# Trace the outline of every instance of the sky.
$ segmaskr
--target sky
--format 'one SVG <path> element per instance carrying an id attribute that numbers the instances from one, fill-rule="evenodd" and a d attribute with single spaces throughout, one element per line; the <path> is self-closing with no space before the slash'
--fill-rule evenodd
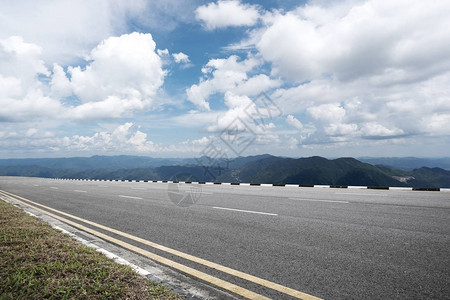
<path id="1" fill-rule="evenodd" d="M 449 156 L 450 142 L 450 20 L 450 2 L 446 0 L 426 1 L 416 0 L 274 1 L 130 0 L 42 0 L 0 1 L 0 158 L 60 157 L 122 154 L 158 157 L 228 157 L 264 154 L 295 157 L 321 156 L 330 157 L 402 157 L 406 156 L 429 157 Z"/>

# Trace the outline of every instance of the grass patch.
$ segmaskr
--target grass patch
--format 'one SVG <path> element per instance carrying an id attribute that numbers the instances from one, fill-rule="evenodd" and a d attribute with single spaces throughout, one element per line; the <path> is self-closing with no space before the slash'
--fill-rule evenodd
<path id="1" fill-rule="evenodd" d="M 28 215 L 20 209 L 0 200 L 0 299 L 164 299 L 182 299 L 179 295 L 171 292 L 169 288 L 160 284 L 150 281 L 134 272 L 131 267 L 119 264 L 93 249 L 83 245 L 66 235 L 53 228 L 48 224 L 38 219 Z"/>

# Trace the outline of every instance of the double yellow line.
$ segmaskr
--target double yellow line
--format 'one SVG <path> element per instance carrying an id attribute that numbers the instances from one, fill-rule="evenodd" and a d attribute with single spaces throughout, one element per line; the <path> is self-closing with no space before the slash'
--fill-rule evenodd
<path id="1" fill-rule="evenodd" d="M 310 300 L 321 300 L 319 298 L 261 278 L 197 257 L 158 244 L 102 225 L 97 223 L 74 216 L 8 192 L 0 190 L 0 195 L 11 198 L 15 201 L 77 228 L 142 255 L 160 263 L 202 280 L 246 298 L 251 299 L 271 299 L 236 285 L 192 268 L 155 254 L 92 229 L 52 213 L 50 211 L 93 226 L 152 247 L 208 267 L 260 285 L 291 296 L 299 299 Z"/>

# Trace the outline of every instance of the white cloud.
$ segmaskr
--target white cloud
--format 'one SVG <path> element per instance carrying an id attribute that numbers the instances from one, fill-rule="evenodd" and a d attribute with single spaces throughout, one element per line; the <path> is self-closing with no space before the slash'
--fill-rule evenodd
<path id="1" fill-rule="evenodd" d="M 6 104 L 5 100 L 1 100 L 1 99 L 14 98 L 21 97 L 22 95 L 22 89 L 21 82 L 20 78 L 14 77 L 4 77 L 4 76 L 0 74 L 0 101 L 2 101 L 2 104 Z"/>
<path id="2" fill-rule="evenodd" d="M 247 79 L 247 72 L 257 65 L 258 61 L 254 58 L 250 58 L 241 62 L 238 62 L 238 57 L 234 55 L 226 59 L 211 59 L 201 71 L 205 74 L 205 78 L 200 80 L 199 85 L 193 85 L 188 89 L 186 91 L 189 100 L 200 108 L 209 110 L 209 104 L 207 101 L 210 96 L 218 92 L 222 92 L 223 93 L 236 87 L 240 83 Z M 206 76 L 212 76 L 211 80 Z"/>
<path id="3" fill-rule="evenodd" d="M 317 120 L 328 121 L 341 121 L 344 117 L 346 113 L 345 109 L 338 104 L 334 103 L 335 104 L 325 104 L 308 108 L 307 110 L 310 115 L 315 119 Z"/>
<path id="4" fill-rule="evenodd" d="M 58 149 L 66 151 L 96 151 L 103 144 L 113 150 L 118 145 L 126 145 L 125 149 L 158 149 L 163 151 L 170 148 L 175 153 L 183 153 L 183 143 L 163 147 L 149 142 L 146 134 L 121 120 L 122 129 L 86 131 L 86 122 L 93 127 L 98 119 L 145 117 L 140 113 L 158 109 L 158 121 L 168 117 L 174 127 L 218 133 L 239 117 L 256 133 L 268 133 L 266 138 L 258 137 L 254 151 L 273 150 L 259 146 L 272 141 L 276 152 L 301 145 L 315 151 L 328 147 L 356 152 L 363 148 L 375 152 L 370 146 L 401 145 L 411 155 L 421 145 L 425 157 L 428 145 L 444 145 L 442 149 L 448 148 L 450 121 L 450 44 L 450 5 L 446 2 L 368 0 L 348 1 L 311 1 L 291 11 L 262 11 L 262 7 L 237 1 L 217 1 L 197 8 L 198 2 L 187 0 L 180 2 L 162 1 L 61 1 L 56 4 L 46 0 L 37 3 L 27 0 L 23 2 L 6 1 L 0 2 L 0 11 L 7 11 L 0 21 L 0 145 L 6 149 L 8 140 L 15 147 L 13 151 L 26 150 Z M 189 60 L 195 60 L 182 52 L 172 54 L 168 49 L 157 49 L 151 34 L 128 33 L 127 22 L 131 17 L 134 24 L 148 24 L 144 29 L 159 28 L 158 34 L 173 29 L 177 22 L 172 20 L 179 15 L 184 23 L 197 17 L 209 30 L 231 26 L 254 26 L 250 28 L 240 28 L 249 35 L 224 51 L 245 49 L 252 54 L 211 59 L 204 65 L 198 82 L 186 88 L 187 99 L 200 111 L 182 112 L 187 106 L 170 105 L 171 110 L 163 111 L 170 98 L 160 89 L 165 81 L 175 79 L 166 86 L 180 88 L 177 70 L 190 66 Z M 265 91 L 286 116 L 262 125 L 253 124 L 244 110 L 252 98 Z M 209 141 L 210 137 L 189 141 L 185 146 L 191 150 Z M 180 63 L 168 76 L 169 64 Z M 434 153 L 447 153 L 433 149 Z"/>
<path id="5" fill-rule="evenodd" d="M 69 0 L 61 0 L 56 2 L 51 0 L 42 0 L 38 2 L 30 0 L 22 1 L 0 1 L 0 11 L 5 12 L 0 19 L 0 39 L 15 35 L 21 36 L 26 40 L 43 48 L 42 56 L 43 60 L 50 64 L 56 63 L 63 65 L 76 64 L 85 57 L 93 47 L 103 40 L 111 36 L 119 36 L 130 31 L 130 19 L 133 24 L 133 29 L 137 27 L 146 32 L 169 32 L 177 27 L 180 22 L 195 22 L 195 17 L 193 12 L 198 5 L 197 1 L 187 0 L 172 1 L 162 0 L 154 0 L 150 1 L 142 0 L 98 0 L 94 1 L 86 0 L 73 1 Z"/>
<path id="6" fill-rule="evenodd" d="M 217 93 L 221 93 L 232 92 L 237 95 L 254 96 L 268 89 L 279 86 L 282 83 L 278 80 L 274 80 L 263 74 L 256 75 L 249 78 L 248 73 L 254 69 L 262 63 L 260 60 L 250 55 L 247 59 L 240 61 L 238 56 L 232 55 L 225 59 L 211 59 L 202 70 L 204 77 L 200 79 L 199 84 L 195 84 L 186 90 L 189 102 L 190 101 L 202 109 L 209 110 L 209 97 Z"/>
<path id="7" fill-rule="evenodd" d="M 67 117 L 71 119 L 80 119 L 93 120 L 124 117 L 131 114 L 132 112 L 147 109 L 149 105 L 147 101 L 142 101 L 142 99 L 138 97 L 128 97 L 127 99 L 123 99 L 115 96 L 110 96 L 102 101 L 94 102 L 88 102 L 71 108 L 67 110 Z"/>
<path id="8" fill-rule="evenodd" d="M 123 98 L 132 97 L 138 95 L 144 99 L 150 99 L 155 96 L 158 89 L 162 85 L 165 73 L 162 69 L 162 65 L 160 57 L 155 52 L 155 43 L 150 34 L 135 33 L 130 34 L 126 34 L 119 37 L 111 37 L 105 40 L 91 51 L 90 58 L 92 61 L 84 70 L 79 67 L 70 68 L 69 71 L 74 92 L 83 102 L 101 101 L 109 96 L 117 96 Z"/>
<path id="9" fill-rule="evenodd" d="M 329 124 L 330 125 L 325 126 L 324 130 L 327 135 L 335 137 L 338 136 L 344 136 L 348 138 L 355 135 L 358 128 L 357 124 L 334 123 L 333 123 Z"/>
<path id="10" fill-rule="evenodd" d="M 406 143 L 411 142 L 418 143 L 417 137 L 446 136 L 449 128 L 448 120 L 450 115 L 450 51 L 450 33 L 446 29 L 450 24 L 446 16 L 450 11 L 450 5 L 444 1 L 436 1 L 431 5 L 418 1 L 372 1 L 334 3 L 326 2 L 315 2 L 284 14 L 273 14 L 267 21 L 268 27 L 255 30 L 252 34 L 252 40 L 263 57 L 272 64 L 272 73 L 297 81 L 297 86 L 277 90 L 271 96 L 280 106 L 284 113 L 303 116 L 301 122 L 311 121 L 318 131 L 305 142 L 321 144 L 332 142 L 352 142 L 355 147 L 384 140 L 393 143 L 401 139 Z"/>
<path id="11" fill-rule="evenodd" d="M 289 137 L 287 141 L 286 146 L 290 149 L 296 149 L 298 148 L 298 144 L 300 143 L 297 139 L 293 137 Z"/>
<path id="12" fill-rule="evenodd" d="M 51 79 L 50 84 L 50 88 L 53 96 L 60 99 L 71 95 L 72 93 L 72 88 L 71 84 L 69 80 L 66 76 L 66 74 L 63 68 L 57 64 L 55 63 L 53 66 L 53 70 Z"/>
<path id="13" fill-rule="evenodd" d="M 29 128 L 26 132 L 26 137 L 30 137 L 34 135 L 38 132 L 38 129 L 34 128 Z"/>
<path id="14" fill-rule="evenodd" d="M 255 25 L 260 17 L 257 6 L 248 4 L 243 4 L 236 0 L 231 0 L 223 1 L 219 0 L 216 4 L 212 2 L 206 5 L 201 6 L 196 9 L 196 18 L 204 23 L 207 29 L 210 30 L 232 26 L 251 26 Z"/>
<path id="15" fill-rule="evenodd" d="M 305 110 L 315 121 L 315 125 L 322 129 L 324 134 L 329 137 L 331 141 L 343 142 L 353 140 L 354 143 L 358 138 L 369 139 L 390 139 L 405 135 L 406 131 L 400 127 L 408 128 L 409 124 L 403 124 L 406 118 L 399 116 L 392 119 L 392 111 L 390 116 L 382 112 L 383 106 L 377 108 L 376 106 L 367 108 L 362 107 L 361 102 L 356 100 L 345 101 L 342 105 L 337 103 L 322 104 L 317 106 L 310 106 Z M 381 115 L 377 118 L 373 115 Z M 371 113 L 365 112 L 370 109 Z"/>
<path id="16" fill-rule="evenodd" d="M 158 155 L 170 153 L 174 155 L 187 154 L 193 156 L 199 153 L 214 137 L 204 137 L 192 140 L 188 140 L 174 144 L 161 144 L 151 141 L 146 133 L 141 130 L 139 126 L 131 122 L 126 122 L 122 124 L 105 124 L 106 128 L 97 129 L 91 133 L 68 135 L 61 137 L 56 136 L 52 131 L 38 128 L 46 126 L 43 124 L 34 124 L 29 127 L 25 124 L 10 127 L 0 130 L 0 154 L 10 156 L 13 152 L 15 156 L 27 155 L 38 156 L 42 155 L 51 156 L 67 153 L 81 155 L 91 155 L 101 153 L 106 155 L 123 154 L 136 154 L 147 155 L 152 153 Z"/>
<path id="17" fill-rule="evenodd" d="M 169 52 L 167 48 L 166 49 L 162 49 L 161 51 L 161 49 L 157 49 L 157 53 L 160 57 L 161 56 L 169 55 Z"/>
<path id="18" fill-rule="evenodd" d="M 227 128 L 232 127 L 240 131 L 245 131 L 248 125 L 254 125 L 248 122 L 248 117 L 245 113 L 243 107 L 235 107 L 221 113 L 214 122 L 205 128 L 209 132 L 219 132 L 224 130 Z"/>
<path id="19" fill-rule="evenodd" d="M 172 55 L 176 63 L 186 63 L 190 62 L 188 55 L 185 54 L 181 52 L 177 53 L 173 53 Z"/>
<path id="20" fill-rule="evenodd" d="M 0 120 L 25 120 L 49 117 L 56 117 L 61 113 L 62 107 L 60 102 L 46 95 L 44 91 L 45 87 L 37 78 L 41 75 L 48 75 L 49 73 L 43 62 L 40 58 L 41 48 L 33 44 L 24 42 L 22 38 L 14 36 L 7 39 L 0 40 Z"/>
<path id="21" fill-rule="evenodd" d="M 187 140 L 182 142 L 181 144 L 186 145 L 194 145 L 207 146 L 208 143 L 210 143 L 212 138 L 210 137 L 203 137 L 199 139 L 195 139 L 193 140 L 187 139 Z"/>
<path id="22" fill-rule="evenodd" d="M 389 1 L 370 0 L 362 2 L 350 2 L 326 4 L 326 6 L 310 4 L 288 13 L 272 16 L 268 29 L 263 29 L 256 46 L 265 59 L 273 64 L 273 71 L 290 79 L 295 79 L 300 82 L 330 74 L 343 81 L 353 80 L 365 76 L 379 76 L 384 74 L 392 78 L 392 74 L 404 72 L 400 81 L 420 79 L 419 74 L 430 72 L 435 74 L 448 69 L 450 65 L 450 34 L 447 29 L 450 25 L 449 17 L 450 7 L 446 1 L 435 1 L 431 4 L 421 1 Z"/>
<path id="23" fill-rule="evenodd" d="M 85 136 L 75 135 L 71 137 L 65 137 L 60 140 L 60 147 L 62 147 L 69 151 L 87 151 L 85 152 L 106 151 L 112 153 L 125 153 L 148 152 L 153 152 L 158 151 L 160 147 L 147 139 L 147 134 L 135 128 L 134 123 L 128 122 L 118 126 L 111 132 L 103 131 L 97 132 L 91 136 Z"/>
<path id="24" fill-rule="evenodd" d="M 302 130 L 303 128 L 303 124 L 297 119 L 292 115 L 288 115 L 286 118 L 286 122 L 290 125 L 299 130 Z"/>
<path id="25" fill-rule="evenodd" d="M 91 63 L 84 68 L 78 67 L 68 69 L 71 78 L 70 83 L 74 94 L 84 103 L 74 108 L 73 112 L 75 118 L 110 117 L 116 118 L 137 110 L 148 109 L 153 102 L 154 98 L 164 81 L 165 72 L 162 68 L 161 58 L 155 52 L 155 43 L 150 34 L 133 33 L 116 37 L 112 37 L 105 40 L 92 50 L 90 55 Z M 65 82 L 64 78 L 58 80 Z"/>
<path id="26" fill-rule="evenodd" d="M 186 92 L 189 100 L 203 110 L 209 110 L 209 98 L 213 95 L 218 94 L 222 94 L 224 103 L 229 109 L 225 111 L 219 111 L 214 122 L 210 122 L 206 129 L 209 132 L 218 132 L 223 130 L 232 124 L 235 124 L 237 129 L 245 131 L 257 130 L 256 126 L 258 125 L 260 112 L 255 108 L 255 104 L 251 99 L 267 90 L 278 86 L 283 83 L 279 80 L 275 80 L 264 74 L 248 75 L 254 73 L 261 65 L 262 61 L 250 54 L 247 59 L 241 60 L 235 54 L 224 59 L 213 59 L 208 62 L 202 70 L 204 76 L 197 85 L 192 85 Z M 258 121 L 251 119 L 256 116 Z"/>
<path id="27" fill-rule="evenodd" d="M 117 118 L 126 116 L 135 111 L 140 111 L 148 109 L 154 104 L 154 99 L 164 80 L 165 72 L 162 68 L 161 58 L 155 53 L 155 43 L 150 34 L 133 33 L 116 37 L 112 37 L 105 40 L 91 51 L 89 64 L 85 68 L 77 67 L 68 67 L 69 79 L 62 67 L 57 64 L 53 64 L 53 73 L 49 72 L 41 58 L 41 48 L 33 44 L 24 42 L 22 38 L 14 36 L 0 41 L 0 120 L 26 120 L 47 118 L 54 119 L 84 119 Z M 62 99 L 73 94 L 81 103 L 74 101 L 63 104 Z"/>
<path id="28" fill-rule="evenodd" d="M 445 112 L 447 113 L 435 113 L 431 115 L 424 118 L 423 118 L 422 122 L 424 126 L 424 131 L 433 136 L 448 136 L 448 135 L 450 128 L 450 112 Z"/>
<path id="29" fill-rule="evenodd" d="M 251 99 L 247 96 L 243 96 L 237 95 L 231 92 L 227 91 L 224 96 L 224 103 L 230 108 L 244 108 L 252 104 L 252 103 Z"/>
<path id="30" fill-rule="evenodd" d="M 3 76 L 20 77 L 22 82 L 25 87 L 32 84 L 38 74 L 48 75 L 48 71 L 44 63 L 40 58 L 43 49 L 39 46 L 31 43 L 24 42 L 23 38 L 19 36 L 12 36 L 5 39 L 0 39 L 0 69 Z"/>
<path id="31" fill-rule="evenodd" d="M 236 86 L 236 87 L 233 91 L 238 94 L 250 96 L 255 96 L 266 90 L 278 87 L 278 86 L 282 85 L 282 81 L 277 79 L 272 79 L 268 76 L 264 74 L 259 74 L 252 77 Z"/>
<path id="32" fill-rule="evenodd" d="M 239 61 L 237 56 L 233 55 L 225 59 L 214 59 L 209 61 L 201 71 L 206 75 L 200 81 L 198 85 L 193 85 L 187 90 L 188 100 L 205 110 L 209 110 L 209 97 L 218 93 L 223 94 L 223 99 L 224 103 L 229 109 L 225 111 L 219 111 L 214 122 L 210 122 L 206 129 L 209 132 L 218 132 L 223 130 L 233 123 L 237 126 L 238 130 L 256 130 L 251 114 L 259 114 L 255 109 L 255 105 L 250 97 L 257 95 L 266 90 L 280 85 L 282 83 L 278 80 L 273 80 L 263 74 L 255 75 L 249 78 L 248 74 L 262 63 L 256 57 L 250 56 L 246 60 Z"/>
<path id="33" fill-rule="evenodd" d="M 166 66 L 171 64 L 172 62 L 172 58 L 170 54 L 168 49 L 167 48 L 162 50 L 161 49 L 157 49 L 156 52 L 159 56 L 161 59 L 162 65 Z"/>
<path id="34" fill-rule="evenodd" d="M 111 35 L 116 30 L 123 30 L 126 24 L 123 16 L 128 12 L 135 9 L 136 4 L 123 5 L 118 2 L 118 6 L 122 6 L 123 12 L 116 11 L 114 5 L 108 1 L 90 1 L 86 0 L 78 1 L 63 0 L 58 2 L 48 1 L 30 1 L 16 2 L 2 1 L 0 5 L 0 11 L 9 12 L 0 19 L 0 37 L 8 36 L 13 32 L 18 35 L 23 36 L 26 40 L 44 47 L 43 58 L 51 63 L 56 62 L 62 63 L 73 62 L 83 56 L 86 50 L 91 48 L 101 40 Z"/>
<path id="35" fill-rule="evenodd" d="M 367 138 L 374 138 L 393 137 L 398 136 L 404 134 L 403 130 L 396 128 L 387 128 L 384 126 L 375 122 L 368 122 L 370 123 L 365 123 L 361 129 L 362 134 Z"/>

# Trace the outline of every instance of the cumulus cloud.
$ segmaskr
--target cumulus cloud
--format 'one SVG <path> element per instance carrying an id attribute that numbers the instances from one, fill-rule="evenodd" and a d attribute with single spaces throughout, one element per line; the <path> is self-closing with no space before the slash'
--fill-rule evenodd
<path id="1" fill-rule="evenodd" d="M 357 124 L 336 123 L 332 123 L 324 127 L 324 130 L 327 135 L 334 137 L 341 136 L 345 136 L 347 139 L 356 135 L 357 135 L 357 132 L 356 132 L 358 128 Z"/>
<path id="2" fill-rule="evenodd" d="M 0 69 L 3 76 L 20 77 L 25 86 L 30 85 L 37 75 L 40 74 L 48 75 L 48 71 L 43 61 L 40 57 L 43 49 L 40 46 L 30 43 L 25 42 L 21 36 L 12 36 L 8 38 L 0 40 Z"/>
<path id="3" fill-rule="evenodd" d="M 273 79 L 265 74 L 259 74 L 251 77 L 236 86 L 233 91 L 238 94 L 251 96 L 255 96 L 262 92 L 282 85 L 282 81 L 278 79 Z"/>
<path id="4" fill-rule="evenodd" d="M 173 53 L 172 55 L 176 63 L 186 63 L 190 62 L 188 55 L 185 54 L 181 52 L 177 53 Z"/>
<path id="5" fill-rule="evenodd" d="M 128 122 L 118 126 L 112 132 L 100 131 L 91 136 L 81 136 L 77 135 L 70 137 L 64 137 L 61 142 L 62 146 L 70 150 L 92 151 L 99 150 L 111 152 L 156 152 L 159 147 L 147 139 L 147 134 L 137 129 L 133 129 L 134 123 Z"/>
<path id="6" fill-rule="evenodd" d="M 91 48 L 101 40 L 111 35 L 116 30 L 121 31 L 125 26 L 125 20 L 120 11 L 116 11 L 115 6 L 107 1 L 88 1 L 84 0 L 74 2 L 65 0 L 56 2 L 48 1 L 42 1 L 38 3 L 34 1 L 24 1 L 19 3 L 15 1 L 1 1 L 0 10 L 9 12 L 6 17 L 0 19 L 0 36 L 8 36 L 12 31 L 33 43 L 44 46 L 43 57 L 46 61 L 62 63 L 74 62 L 85 54 L 86 49 Z M 136 4 L 122 5 L 123 11 L 132 11 L 136 9 Z M 121 6 L 121 0 L 117 4 Z"/>
<path id="7" fill-rule="evenodd" d="M 223 59 L 212 59 L 206 64 L 202 70 L 204 77 L 200 79 L 199 84 L 195 84 L 186 90 L 187 94 L 188 100 L 195 104 L 198 108 L 209 110 L 209 105 L 208 98 L 217 93 L 225 93 L 228 91 L 239 95 L 254 96 L 268 89 L 279 86 L 282 82 L 270 78 L 264 74 L 260 74 L 249 77 L 248 73 L 263 62 L 252 56 L 240 61 L 238 56 L 233 55 Z"/>
<path id="8" fill-rule="evenodd" d="M 356 80 L 350 84 L 336 81 L 329 81 L 313 82 L 297 87 L 292 90 L 278 91 L 283 109 L 292 113 L 301 113 L 306 112 L 314 121 L 318 127 L 328 128 L 328 134 L 344 132 L 337 124 L 352 124 L 357 136 L 370 139 L 383 138 L 389 139 L 400 136 L 410 137 L 427 135 L 442 134 L 437 125 L 432 131 L 430 127 L 432 115 L 450 116 L 449 97 L 450 72 L 417 83 L 404 85 L 376 86 L 365 80 Z M 446 128 L 445 117 L 442 117 L 442 128 Z M 324 91 L 322 95 L 316 94 L 320 90 Z M 314 96 L 315 101 L 311 101 L 310 96 Z M 339 99 L 342 102 L 334 102 Z"/>
<path id="9" fill-rule="evenodd" d="M 66 75 L 66 74 L 63 68 L 59 65 L 55 63 L 53 66 L 53 70 L 50 83 L 51 94 L 57 98 L 63 98 L 71 95 L 72 93 L 72 87 L 70 82 Z"/>
<path id="10" fill-rule="evenodd" d="M 345 109 L 338 104 L 324 104 L 317 106 L 311 107 L 307 109 L 308 113 L 316 120 L 329 121 L 333 122 L 334 121 L 341 121 L 344 117 L 346 113 Z"/>
<path id="11" fill-rule="evenodd" d="M 128 122 L 114 128 L 112 131 L 99 131 L 90 136 L 86 135 L 76 135 L 69 137 L 68 136 L 58 139 L 58 146 L 59 150 L 68 151 L 76 151 L 93 152 L 100 151 L 110 153 L 125 153 L 148 152 L 154 152 L 159 150 L 160 146 L 147 139 L 147 134 L 141 131 L 132 122 Z"/>
<path id="12" fill-rule="evenodd" d="M 261 145 L 267 142 L 293 149 L 300 144 L 311 149 L 346 143 L 356 149 L 358 145 L 382 145 L 414 142 L 418 144 L 427 137 L 427 144 L 442 138 L 447 141 L 450 124 L 450 34 L 450 6 L 445 2 L 368 0 L 358 1 L 312 1 L 290 11 L 263 11 L 261 7 L 236 1 L 217 1 L 199 7 L 193 2 L 195 14 L 188 14 L 180 5 L 165 1 L 114 1 L 62 1 L 56 4 L 44 0 L 38 4 L 28 0 L 20 4 L 9 1 L 0 3 L 0 10 L 9 12 L 0 21 L 0 142 L 9 141 L 19 149 L 23 146 L 38 150 L 46 142 L 51 149 L 104 149 L 94 147 L 103 143 L 112 149 L 121 143 L 132 149 L 153 149 L 145 133 L 126 123 L 118 130 L 68 136 L 62 140 L 41 129 L 42 121 L 53 122 L 53 130 L 61 125 L 61 120 L 95 122 L 101 119 L 131 117 L 136 113 L 159 107 L 163 83 L 168 78 L 164 66 L 179 62 L 178 70 L 191 65 L 186 54 L 157 49 L 151 34 L 124 34 L 128 16 L 152 15 L 159 11 L 168 11 L 167 19 L 178 14 L 185 20 L 196 17 L 208 30 L 239 26 L 249 35 L 242 40 L 221 50 L 230 51 L 246 49 L 251 54 L 227 55 L 209 60 L 203 67 L 201 77 L 185 89 L 187 100 L 194 104 L 197 110 L 169 118 L 178 126 L 201 129 L 211 132 L 219 132 L 238 119 L 249 125 L 253 133 L 267 133 L 267 138 L 258 137 L 256 144 Z M 245 110 L 250 100 L 262 92 L 266 92 L 286 116 L 281 119 L 255 125 Z M 211 140 L 203 138 L 186 142 L 193 149 Z M 180 144 L 171 148 L 175 152 L 184 147 Z M 36 122 L 27 127 L 20 127 L 26 122 Z M 167 24 L 149 19 L 149 23 Z M 242 122 L 237 129 L 246 130 Z M 126 138 L 118 139 L 124 131 Z M 135 22 L 146 22 L 141 17 Z"/>
<path id="13" fill-rule="evenodd" d="M 398 128 L 387 128 L 384 126 L 375 122 L 369 122 L 362 125 L 361 131 L 362 135 L 367 138 L 377 138 L 392 137 L 396 137 L 405 133 L 402 130 Z"/>
<path id="14" fill-rule="evenodd" d="M 312 4 L 306 5 L 288 13 L 272 16 L 267 29 L 263 29 L 255 45 L 265 59 L 273 64 L 273 72 L 301 82 L 325 75 L 331 74 L 340 80 L 346 81 L 365 76 L 389 76 L 391 81 L 396 79 L 401 82 L 419 79 L 418 73 L 423 74 L 429 72 L 437 73 L 448 69 L 450 62 L 449 42 L 450 35 L 447 29 L 450 23 L 446 16 L 450 11 L 447 1 L 436 1 L 431 4 L 419 1 L 369 1 L 334 3 L 323 6 Z"/>
<path id="15" fill-rule="evenodd" d="M 302 130 L 303 128 L 303 124 L 297 119 L 292 115 L 288 115 L 286 118 L 286 122 L 290 125 L 299 130 Z"/>
<path id="16" fill-rule="evenodd" d="M 210 136 L 197 139 L 190 139 L 173 144 L 162 144 L 156 143 L 150 140 L 147 133 L 143 132 L 139 126 L 132 122 L 127 122 L 120 124 L 106 124 L 101 129 L 97 129 L 90 133 L 78 134 L 62 136 L 58 136 L 53 132 L 52 128 L 44 129 L 45 125 L 37 123 L 32 125 L 23 124 L 0 129 L 0 154 L 10 156 L 12 152 L 19 157 L 30 155 L 41 155 L 50 156 L 62 153 L 77 153 L 83 155 L 89 155 L 101 153 L 108 155 L 119 154 L 124 153 L 129 154 L 133 153 L 146 155 L 150 153 L 170 153 L 177 155 L 188 153 L 192 155 L 198 154 L 202 150 L 211 142 L 214 137 Z"/>
<path id="17" fill-rule="evenodd" d="M 224 102 L 227 106 L 227 107 L 232 109 L 235 108 L 239 108 L 243 109 L 247 107 L 252 104 L 252 100 L 247 96 L 243 95 L 237 95 L 229 91 L 227 91 L 224 96 Z"/>
<path id="18" fill-rule="evenodd" d="M 37 77 L 42 76 L 47 76 L 49 72 L 40 58 L 41 50 L 39 46 L 30 43 L 26 43 L 21 37 L 14 36 L 9 38 L 0 40 L 0 120 L 23 120 L 35 118 L 54 117 L 60 113 L 62 109 L 60 102 L 51 98 L 43 92 L 44 87 Z"/>
<path id="19" fill-rule="evenodd" d="M 149 109 L 152 105 L 166 74 L 162 67 L 161 59 L 155 52 L 155 43 L 150 34 L 133 33 L 106 39 L 91 51 L 88 64 L 84 68 L 68 66 L 67 75 L 63 67 L 55 63 L 50 73 L 41 57 L 42 48 L 37 45 L 25 42 L 23 38 L 15 36 L 0 40 L 0 120 L 24 120 L 48 118 L 55 119 L 92 119 L 117 118 L 125 116 L 133 112 Z M 68 102 L 63 99 L 73 95 L 73 99 Z"/>
<path id="20" fill-rule="evenodd" d="M 185 12 L 194 10 L 198 5 L 195 1 L 189 0 L 170 1 L 164 0 L 154 0 L 150 1 L 142 0 L 98 0 L 94 1 L 86 0 L 73 1 L 69 0 L 62 0 L 57 2 L 50 0 L 43 0 L 38 2 L 30 0 L 22 1 L 0 1 L 0 11 L 5 12 L 0 19 L 0 38 L 8 37 L 13 34 L 21 36 L 27 41 L 43 47 L 42 59 L 50 64 L 57 63 L 61 65 L 71 65 L 76 64 L 86 56 L 100 41 L 112 36 L 119 36 L 130 31 L 130 20 L 132 20 L 133 28 L 141 27 L 147 30 L 169 32 L 174 29 L 182 22 L 195 22 L 194 14 Z"/>
<path id="21" fill-rule="evenodd" d="M 105 40 L 92 50 L 90 56 L 92 62 L 83 69 L 79 67 L 70 68 L 71 82 L 75 94 L 84 102 L 100 101 L 112 95 L 125 99 L 129 97 L 137 96 L 143 99 L 150 99 L 154 96 L 161 85 L 162 85 L 165 73 L 162 69 L 162 65 L 160 57 L 155 52 L 155 43 L 152 38 L 151 34 L 136 33 L 126 34 L 119 37 L 111 37 Z"/>
<path id="22" fill-rule="evenodd" d="M 232 55 L 227 58 L 221 59 L 212 59 L 203 67 L 202 71 L 204 75 L 200 80 L 199 84 L 195 84 L 186 90 L 188 99 L 199 108 L 205 110 L 209 110 L 209 98 L 214 95 L 219 94 L 227 108 L 227 110 L 217 112 L 217 116 L 215 120 L 206 125 L 207 132 L 220 132 L 228 128 L 232 128 L 240 132 L 244 132 L 251 137 L 257 132 L 262 131 L 257 126 L 268 126 L 261 118 L 261 114 L 268 115 L 264 118 L 269 119 L 274 112 L 279 113 L 279 108 L 273 107 L 273 103 L 265 103 L 271 107 L 266 107 L 261 103 L 257 104 L 254 102 L 262 92 L 277 87 L 283 83 L 280 80 L 271 78 L 264 74 L 257 74 L 259 68 L 263 62 L 258 58 L 250 54 L 247 58 L 241 61 L 237 55 Z M 264 139 L 257 134 L 255 138 L 259 143 L 263 144 L 269 140 L 273 141 L 278 140 L 278 135 L 267 132 L 266 130 Z M 265 107 L 256 108 L 261 105 Z M 268 110 L 274 109 L 273 112 Z"/>
<path id="23" fill-rule="evenodd" d="M 164 56 L 168 56 L 169 55 L 169 51 L 166 47 L 166 49 L 157 49 L 157 54 L 162 57 Z"/>
<path id="24" fill-rule="evenodd" d="M 86 118 L 117 118 L 134 111 L 148 109 L 153 102 L 154 98 L 164 81 L 165 72 L 162 68 L 162 61 L 160 57 L 155 51 L 155 43 L 150 34 L 134 33 L 113 37 L 105 40 L 90 52 L 90 62 L 85 68 L 77 67 L 69 67 L 68 72 L 70 76 L 70 82 L 59 65 L 55 64 L 51 83 L 51 87 L 54 94 L 67 95 L 70 89 L 82 104 L 73 108 L 69 113 L 75 118 L 79 119 Z"/>
<path id="25" fill-rule="evenodd" d="M 208 30 L 233 26 L 251 26 L 255 25 L 260 17 L 257 6 L 248 4 L 243 4 L 236 0 L 221 1 L 221 0 L 216 3 L 210 2 L 212 3 L 198 7 L 195 12 L 197 19 L 203 22 Z"/>
<path id="26" fill-rule="evenodd" d="M 290 114 L 304 124 L 310 121 L 316 130 L 305 142 L 318 144 L 351 142 L 355 145 L 385 140 L 390 142 L 411 140 L 418 136 L 443 136 L 444 127 L 448 132 L 450 70 L 450 33 L 446 29 L 450 24 L 446 16 L 450 11 L 450 5 L 444 1 L 437 1 L 430 5 L 419 1 L 367 1 L 327 2 L 312 2 L 289 12 L 277 12 L 264 14 L 264 22 L 268 25 L 251 31 L 248 39 L 241 42 L 242 46 L 253 44 L 265 61 L 272 63 L 272 74 L 297 83 L 290 87 L 279 89 L 270 95 L 280 106 L 284 112 Z"/>
<path id="27" fill-rule="evenodd" d="M 193 140 L 187 139 L 187 140 L 182 142 L 183 145 L 196 145 L 205 146 L 209 143 L 211 142 L 211 137 L 203 137 L 199 139 L 195 139 Z"/>
<path id="28" fill-rule="evenodd" d="M 221 113 L 218 117 L 213 123 L 206 127 L 207 132 L 219 132 L 224 130 L 228 128 L 231 130 L 237 130 L 241 131 L 252 130 L 251 127 L 255 127 L 253 123 L 248 122 L 248 117 L 244 112 L 243 108 L 239 107 L 235 107 Z"/>

